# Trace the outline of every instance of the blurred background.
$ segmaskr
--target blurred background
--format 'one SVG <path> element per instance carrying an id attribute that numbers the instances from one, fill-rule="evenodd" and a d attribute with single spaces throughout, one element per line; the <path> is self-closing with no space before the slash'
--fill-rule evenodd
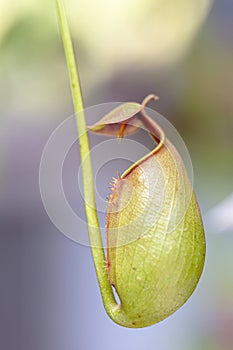
<path id="1" fill-rule="evenodd" d="M 233 349 L 233 179 L 233 2 L 229 0 L 214 1 L 208 0 L 103 0 L 96 2 L 88 0 L 66 0 L 65 4 L 75 46 L 86 107 L 105 102 L 120 101 L 140 101 L 149 93 L 160 95 L 160 101 L 152 106 L 172 123 L 181 135 L 189 150 L 194 168 L 194 185 L 204 219 L 207 239 L 207 257 L 204 272 L 197 289 L 187 303 L 171 317 L 152 327 L 137 330 L 125 329 L 116 325 L 106 316 L 101 300 L 89 248 L 80 245 L 63 236 L 52 224 L 44 209 L 40 196 L 38 175 L 41 155 L 46 142 L 53 130 L 73 112 L 68 76 L 57 21 L 54 1 L 21 0 L 20 2 L 0 0 L 0 118 L 1 122 L 0 137 L 0 186 L 1 190 L 0 211 L 0 347 L 5 350 L 53 350 L 130 349 L 228 350 Z M 65 173 L 67 194 L 77 211 L 84 206 L 77 190 L 78 146 L 74 145 L 69 156 Z M 112 176 L 116 175 L 115 169 L 107 167 L 106 172 L 97 178 L 103 195 L 109 193 L 107 185 Z M 90 136 L 93 144 L 99 140 L 97 136 Z"/>

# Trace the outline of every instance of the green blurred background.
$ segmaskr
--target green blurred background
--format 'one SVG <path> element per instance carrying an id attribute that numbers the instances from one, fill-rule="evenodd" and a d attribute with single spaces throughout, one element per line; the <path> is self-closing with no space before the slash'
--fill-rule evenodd
<path id="1" fill-rule="evenodd" d="M 0 326 L 2 349 L 57 349 L 129 349 L 184 349 L 229 350 L 233 348 L 233 219 L 221 233 L 221 216 L 217 225 L 206 225 L 208 250 L 206 266 L 199 287 L 188 303 L 172 317 L 158 325 L 144 330 L 131 331 L 120 328 L 107 319 L 102 307 L 89 250 L 70 241 L 58 233 L 48 219 L 41 202 L 38 181 L 39 162 L 44 145 L 53 129 L 73 111 L 67 71 L 57 21 L 54 1 L 21 0 L 20 2 L 0 0 L 0 109 L 1 127 L 0 176 L 1 200 L 0 206 L 1 232 L 0 263 L 1 269 Z M 233 2 L 229 0 L 214 1 L 208 0 L 103 0 L 96 2 L 88 0 L 66 0 L 65 4 L 77 55 L 85 106 L 114 101 L 140 101 L 149 93 L 160 95 L 160 101 L 153 106 L 175 126 L 187 145 L 193 162 L 195 187 L 205 221 L 206 213 L 233 194 Z M 228 218 L 233 216 L 233 199 L 227 201 Z"/>

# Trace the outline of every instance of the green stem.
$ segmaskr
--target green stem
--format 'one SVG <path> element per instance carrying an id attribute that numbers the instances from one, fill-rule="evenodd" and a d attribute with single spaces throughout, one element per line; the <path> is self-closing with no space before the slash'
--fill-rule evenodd
<path id="1" fill-rule="evenodd" d="M 79 78 L 75 60 L 74 52 L 72 43 L 68 24 L 65 13 L 63 4 L 61 0 L 56 0 L 59 23 L 61 33 L 64 47 L 69 74 L 77 125 L 78 129 L 78 133 L 82 166 L 83 182 L 85 208 L 87 220 L 90 243 L 97 276 L 105 308 L 109 316 L 117 323 L 124 325 L 129 322 L 123 312 L 117 304 L 115 300 L 111 285 L 108 280 L 106 270 L 106 263 L 97 214 L 94 191 L 94 185 L 89 143 L 87 131 Z"/>

